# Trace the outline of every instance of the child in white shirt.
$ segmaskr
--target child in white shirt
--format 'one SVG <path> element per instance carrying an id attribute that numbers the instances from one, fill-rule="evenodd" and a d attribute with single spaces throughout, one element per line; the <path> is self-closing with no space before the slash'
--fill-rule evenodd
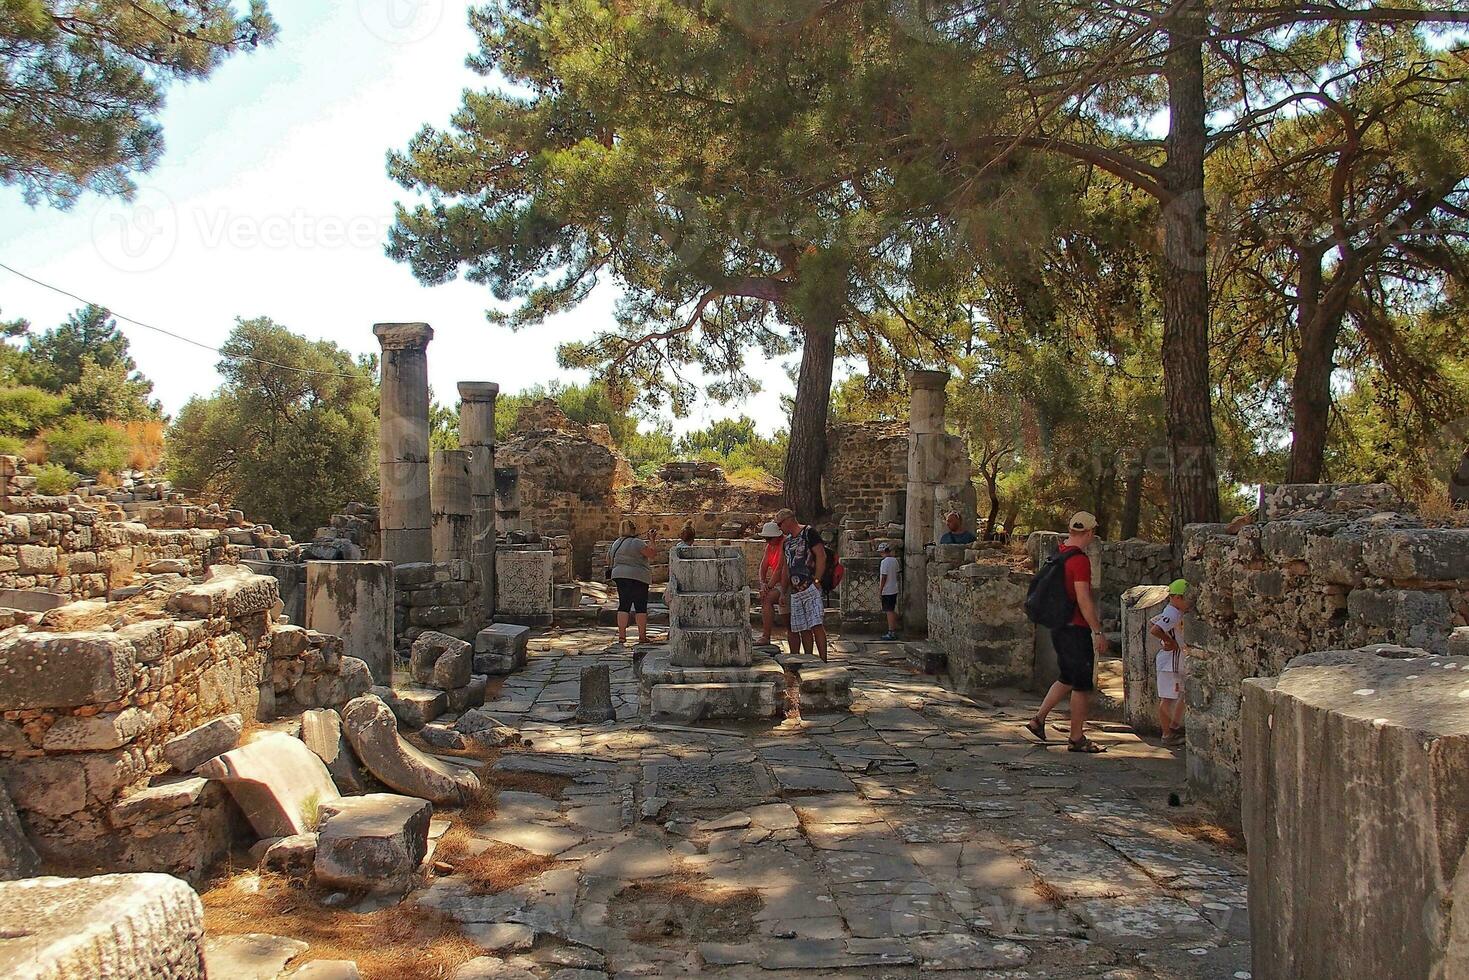
<path id="1" fill-rule="evenodd" d="M 898 597 L 901 590 L 900 579 L 900 564 L 897 558 L 892 555 L 890 545 L 886 542 L 882 542 L 876 547 L 881 559 L 879 570 L 879 589 L 881 605 L 887 619 L 888 631 L 881 639 L 885 641 L 893 641 L 898 639 L 897 628 L 898 619 L 897 606 Z"/>
<path id="2" fill-rule="evenodd" d="M 1183 616 L 1192 606 L 1189 582 L 1180 578 L 1169 585 L 1169 601 L 1160 614 L 1150 620 L 1150 634 L 1159 639 L 1162 645 L 1155 658 L 1157 685 L 1159 696 L 1158 714 L 1163 739 L 1166 744 L 1178 744 L 1181 740 L 1184 709 L 1183 684 L 1186 671 L 1185 658 L 1187 649 L 1183 641 L 1181 627 Z"/>

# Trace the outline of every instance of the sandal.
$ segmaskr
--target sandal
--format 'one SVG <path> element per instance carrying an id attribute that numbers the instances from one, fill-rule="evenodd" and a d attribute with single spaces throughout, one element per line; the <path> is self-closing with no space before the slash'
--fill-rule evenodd
<path id="1" fill-rule="evenodd" d="M 1086 737 L 1076 740 L 1068 740 L 1068 751 L 1072 752 L 1090 754 L 1099 754 L 1107 751 L 1108 748 L 1095 742 Z"/>
<path id="2" fill-rule="evenodd" d="M 1027 731 L 1041 743 L 1048 743 L 1048 739 L 1046 735 L 1044 724 L 1032 719 L 1023 726 Z"/>

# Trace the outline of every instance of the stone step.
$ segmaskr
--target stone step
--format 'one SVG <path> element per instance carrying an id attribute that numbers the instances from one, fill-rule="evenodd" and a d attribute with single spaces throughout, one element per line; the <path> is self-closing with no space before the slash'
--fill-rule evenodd
<path id="1" fill-rule="evenodd" d="M 747 626 L 721 629 L 686 629 L 675 626 L 670 628 L 669 641 L 673 663 L 677 666 L 748 666 L 753 660 L 753 639 Z"/>
<path id="2" fill-rule="evenodd" d="M 712 683 L 705 684 L 655 685 L 652 689 L 650 703 L 651 713 L 656 718 L 674 719 L 687 724 L 703 720 L 767 719 L 777 716 L 781 707 L 775 683 Z"/>

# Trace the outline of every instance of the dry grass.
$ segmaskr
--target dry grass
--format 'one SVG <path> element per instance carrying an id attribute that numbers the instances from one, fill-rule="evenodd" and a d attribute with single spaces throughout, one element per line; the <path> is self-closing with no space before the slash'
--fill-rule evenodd
<path id="1" fill-rule="evenodd" d="M 1241 853 L 1246 852 L 1246 843 L 1242 835 L 1231 829 L 1199 817 L 1173 818 L 1174 827 L 1185 835 L 1224 850 Z"/>
<path id="2" fill-rule="evenodd" d="M 124 423 L 108 423 L 124 432 L 130 442 L 129 459 L 129 467 L 136 470 L 151 470 L 157 467 L 163 458 L 165 423 L 158 421 L 133 421 Z"/>
<path id="3" fill-rule="evenodd" d="M 632 941 L 648 945 L 675 945 L 691 941 L 732 943 L 745 940 L 754 932 L 756 916 L 764 906 L 756 890 L 713 887 L 700 876 L 683 875 L 654 882 L 637 882 L 618 892 L 609 904 L 608 921 L 624 928 Z"/>
<path id="4" fill-rule="evenodd" d="M 1446 485 L 1437 484 L 1429 491 L 1421 492 L 1414 497 L 1413 502 L 1420 517 L 1433 524 L 1456 527 L 1469 527 L 1469 510 L 1454 509 L 1449 500 Z"/>
<path id="5" fill-rule="evenodd" d="M 459 964 L 482 954 L 480 947 L 461 935 L 452 919 L 439 914 L 420 911 L 408 905 L 398 905 L 374 912 L 361 914 L 320 905 L 310 890 L 273 876 L 260 876 L 260 890 L 253 893 L 243 886 L 257 877 L 249 873 L 217 880 L 201 896 L 205 909 L 205 933 L 215 936 L 248 933 L 265 933 L 292 937 L 309 943 L 308 959 L 347 959 L 356 961 L 365 980 L 445 980 Z"/>
<path id="6" fill-rule="evenodd" d="M 451 865 L 454 874 L 463 876 L 476 894 L 495 894 L 528 882 L 566 863 L 551 857 L 545 857 L 503 842 L 491 841 L 482 851 L 476 845 L 477 838 L 462 824 L 456 824 L 441 838 L 433 858 Z"/>
<path id="7" fill-rule="evenodd" d="M 558 800 L 562 799 L 566 789 L 575 781 L 570 777 L 561 775 L 537 773 L 505 772 L 496 774 L 492 777 L 497 789 L 501 791 L 512 791 L 532 793 Z"/>
<path id="8" fill-rule="evenodd" d="M 1037 878 L 1033 884 L 1034 891 L 1045 901 L 1056 908 L 1064 908 L 1064 897 L 1060 891 L 1044 880 Z"/>

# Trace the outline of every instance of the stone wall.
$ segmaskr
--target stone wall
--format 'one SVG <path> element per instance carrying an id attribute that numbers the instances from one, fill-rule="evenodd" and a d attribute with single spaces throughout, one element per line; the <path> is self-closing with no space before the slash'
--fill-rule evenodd
<path id="1" fill-rule="evenodd" d="M 957 546 L 934 545 L 927 586 L 928 639 L 946 654 L 948 672 L 958 690 L 971 694 L 995 686 L 1030 687 L 1036 654 L 1035 628 L 1025 616 L 1024 601 L 1032 573 L 1022 561 L 1013 561 Z"/>
<path id="2" fill-rule="evenodd" d="M 438 631 L 465 641 L 472 641 L 483 623 L 479 622 L 478 588 L 472 563 L 465 561 L 411 563 L 395 566 L 393 579 L 395 594 L 395 645 L 400 659 L 406 659 L 414 641 L 426 631 Z"/>
<path id="3" fill-rule="evenodd" d="M 824 482 L 824 497 L 836 521 L 847 518 L 876 522 L 882 515 L 884 494 L 899 493 L 906 489 L 908 473 L 908 427 L 906 422 L 872 422 L 868 423 L 840 423 L 828 429 L 828 459 Z"/>
<path id="4" fill-rule="evenodd" d="M 340 656 L 340 640 L 274 622 L 279 600 L 274 580 L 235 566 L 217 566 L 204 582 L 154 588 L 123 602 L 86 601 L 56 608 L 0 638 L 0 774 L 42 858 L 66 868 L 170 872 L 197 881 L 205 868 L 229 846 L 239 814 L 218 785 L 171 770 L 162 752 L 168 740 L 225 715 L 238 715 L 247 723 L 272 717 L 278 708 L 337 706 L 371 686 L 365 663 Z"/>
<path id="5" fill-rule="evenodd" d="M 1439 657 L 1398 649 L 1318 652 L 1293 660 L 1281 676 L 1246 681 L 1243 716 L 1244 824 L 1249 854 L 1248 902 L 1255 977 L 1461 977 L 1469 970 L 1469 853 L 1464 820 L 1469 811 L 1469 703 L 1464 692 L 1469 659 Z"/>
<path id="6" fill-rule="evenodd" d="M 1197 608 L 1185 623 L 1186 639 L 1201 655 L 1190 659 L 1187 686 L 1188 778 L 1194 797 L 1215 807 L 1226 819 L 1237 820 L 1240 806 L 1240 707 L 1244 678 L 1278 676 L 1291 659 L 1314 650 L 1356 647 L 1374 643 L 1402 644 L 1446 654 L 1453 629 L 1469 621 L 1469 529 L 1435 526 L 1411 514 L 1389 486 L 1308 486 L 1263 487 L 1257 521 L 1231 534 L 1220 525 L 1190 526 L 1186 536 L 1184 575 L 1200 586 Z"/>
<path id="7" fill-rule="evenodd" d="M 187 503 L 160 482 L 140 485 L 138 491 L 81 486 L 76 494 L 49 496 L 34 493 L 34 478 L 25 475 L 26 465 L 16 457 L 0 457 L 0 472 L 10 471 L 0 495 L 0 589 L 32 590 L 53 593 L 65 600 L 105 596 L 130 585 L 138 572 L 198 575 L 216 563 L 233 563 L 247 557 L 271 560 L 293 555 L 294 542 L 267 525 L 249 524 L 239 511 Z"/>

